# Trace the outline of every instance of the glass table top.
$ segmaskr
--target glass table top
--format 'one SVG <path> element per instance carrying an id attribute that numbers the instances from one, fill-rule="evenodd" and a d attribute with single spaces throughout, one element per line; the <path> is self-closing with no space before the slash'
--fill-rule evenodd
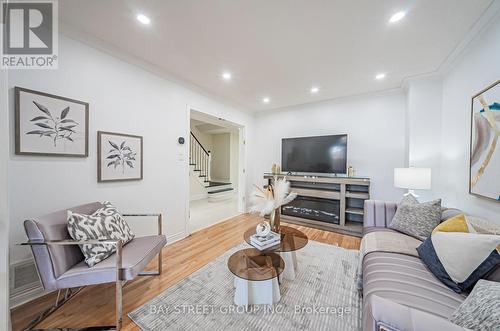
<path id="1" fill-rule="evenodd" d="M 306 246 L 308 242 L 308 237 L 301 231 L 297 229 L 287 226 L 281 225 L 280 227 L 281 241 L 279 245 L 263 250 L 265 252 L 289 252 L 298 250 Z M 255 234 L 255 228 L 253 227 L 244 232 L 244 238 L 247 243 L 251 245 L 250 237 Z"/>
<path id="2" fill-rule="evenodd" d="M 228 263 L 229 270 L 236 276 L 240 278 L 252 281 L 260 281 L 269 280 L 279 276 L 283 271 L 285 267 L 285 264 L 283 260 L 278 254 L 270 252 L 262 252 L 254 248 L 249 248 L 247 249 L 240 250 L 230 256 Z"/>

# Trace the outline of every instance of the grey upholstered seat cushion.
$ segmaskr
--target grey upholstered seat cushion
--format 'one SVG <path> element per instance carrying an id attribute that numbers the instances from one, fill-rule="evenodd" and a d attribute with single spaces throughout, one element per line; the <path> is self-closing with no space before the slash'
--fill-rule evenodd
<path id="1" fill-rule="evenodd" d="M 456 308 L 462 303 L 465 298 L 461 295 L 453 292 L 430 273 L 419 258 L 395 253 L 374 252 L 365 256 L 363 263 L 363 294 L 365 303 L 369 301 L 370 296 L 374 295 L 391 300 L 397 303 L 448 319 Z"/>
<path id="2" fill-rule="evenodd" d="M 130 280 L 136 277 L 154 257 L 166 243 L 166 239 L 164 235 L 154 235 L 156 236 L 137 237 L 128 244 L 123 247 L 123 258 L 122 263 L 124 280 Z M 73 266 L 56 280 L 60 288 L 76 287 L 85 285 L 98 284 L 106 282 L 114 282 L 116 279 L 116 253 L 92 267 L 88 267 L 84 260 Z"/>

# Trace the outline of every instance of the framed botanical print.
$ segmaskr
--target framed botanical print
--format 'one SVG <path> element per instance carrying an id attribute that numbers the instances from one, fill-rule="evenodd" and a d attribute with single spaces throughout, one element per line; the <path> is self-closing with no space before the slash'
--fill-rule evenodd
<path id="1" fill-rule="evenodd" d="M 58 156 L 71 157 L 88 157 L 89 110 L 89 103 L 64 97 L 18 87 L 15 87 L 15 154 L 22 155 Z"/>
<path id="2" fill-rule="evenodd" d="M 117 133 L 98 131 L 98 182 L 126 181 L 143 179 L 143 138 L 139 136 Z"/>
<path id="3" fill-rule="evenodd" d="M 470 156 L 469 191 L 471 194 L 491 199 L 500 202 L 500 99 L 500 80 L 499 80 L 472 97 L 472 108 Z"/>

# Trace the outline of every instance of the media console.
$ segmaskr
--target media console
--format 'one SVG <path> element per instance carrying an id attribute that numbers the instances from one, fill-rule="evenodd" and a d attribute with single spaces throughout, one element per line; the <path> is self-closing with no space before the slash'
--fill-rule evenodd
<path id="1" fill-rule="evenodd" d="M 297 193 L 297 198 L 290 203 L 282 207 L 281 212 L 284 221 L 357 236 L 362 236 L 363 215 L 364 200 L 370 199 L 370 178 L 364 177 L 354 177 L 326 175 L 310 176 L 265 173 L 264 177 L 270 185 L 275 179 L 285 177 L 291 184 L 291 191 Z"/>

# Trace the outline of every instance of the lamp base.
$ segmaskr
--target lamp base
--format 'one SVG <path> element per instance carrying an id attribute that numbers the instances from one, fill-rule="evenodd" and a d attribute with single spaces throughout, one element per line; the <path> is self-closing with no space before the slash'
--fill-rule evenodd
<path id="1" fill-rule="evenodd" d="M 403 195 L 406 196 L 407 196 L 411 195 L 416 198 L 420 197 L 416 194 L 415 194 L 414 190 L 409 189 L 407 193 Z"/>

